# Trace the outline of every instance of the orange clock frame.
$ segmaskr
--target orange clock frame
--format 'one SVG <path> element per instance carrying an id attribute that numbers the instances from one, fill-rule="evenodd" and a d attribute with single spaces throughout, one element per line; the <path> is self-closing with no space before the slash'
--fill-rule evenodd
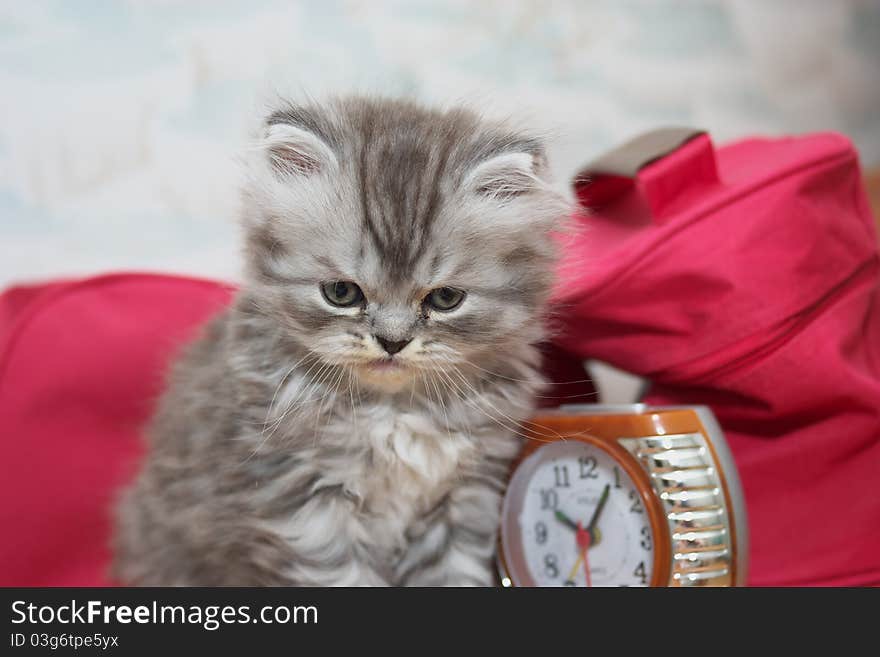
<path id="1" fill-rule="evenodd" d="M 653 408 L 637 405 L 629 407 L 608 407 L 608 411 L 600 407 L 564 407 L 537 415 L 523 424 L 524 432 L 530 439 L 512 465 L 510 473 L 511 478 L 522 461 L 546 444 L 564 440 L 576 440 L 593 445 L 609 454 L 624 470 L 634 483 L 647 511 L 654 538 L 655 549 L 650 587 L 667 587 L 672 573 L 672 542 L 666 514 L 648 473 L 630 452 L 619 443 L 620 439 L 645 438 L 668 434 L 701 434 L 710 451 L 714 464 L 722 463 L 714 443 L 696 408 Z M 744 510 L 736 514 L 730 490 L 729 473 L 720 466 L 717 470 L 729 519 L 730 537 L 730 580 L 735 583 L 743 579 L 738 577 L 737 532 L 745 530 L 736 522 L 744 520 Z M 499 531 L 498 544 L 498 561 L 503 573 L 509 578 L 510 571 L 506 563 L 502 539 Z M 739 486 L 735 471 L 732 475 Z"/>

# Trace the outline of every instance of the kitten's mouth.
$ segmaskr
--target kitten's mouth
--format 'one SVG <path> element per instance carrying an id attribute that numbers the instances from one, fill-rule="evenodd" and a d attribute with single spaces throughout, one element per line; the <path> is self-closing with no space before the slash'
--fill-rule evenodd
<path id="1" fill-rule="evenodd" d="M 373 361 L 368 365 L 369 369 L 379 372 L 391 372 L 400 370 L 404 368 L 398 361 L 391 358 L 384 358 Z"/>
<path id="2" fill-rule="evenodd" d="M 386 392 L 397 392 L 412 379 L 412 370 L 404 363 L 393 358 L 380 358 L 364 364 L 360 369 L 360 379 L 370 385 Z"/>

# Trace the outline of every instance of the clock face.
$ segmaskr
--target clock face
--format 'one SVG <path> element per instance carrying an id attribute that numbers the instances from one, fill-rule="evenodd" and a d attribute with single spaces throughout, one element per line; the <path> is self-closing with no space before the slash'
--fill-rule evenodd
<path id="1" fill-rule="evenodd" d="M 501 530 L 502 546 L 509 575 L 517 586 L 646 586 L 651 583 L 655 544 L 654 533 L 644 499 L 624 467 L 608 452 L 591 443 L 573 440 L 552 443 L 538 449 L 522 462 L 512 478 L 505 498 Z"/>

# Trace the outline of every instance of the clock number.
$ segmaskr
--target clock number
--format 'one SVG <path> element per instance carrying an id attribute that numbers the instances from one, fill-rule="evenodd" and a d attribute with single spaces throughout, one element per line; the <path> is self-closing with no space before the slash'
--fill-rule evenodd
<path id="1" fill-rule="evenodd" d="M 640 579 L 640 583 L 644 585 L 647 584 L 647 578 L 644 561 L 641 561 L 633 572 L 633 576 Z"/>
<path id="2" fill-rule="evenodd" d="M 554 466 L 555 484 L 556 487 L 570 487 L 569 477 L 568 470 L 567 466 Z"/>
<path id="3" fill-rule="evenodd" d="M 542 544 L 546 543 L 548 534 L 547 525 L 543 522 L 537 522 L 535 528 L 536 540 L 538 544 Z"/>
<path id="4" fill-rule="evenodd" d="M 622 488 L 622 486 L 620 482 L 620 474 L 619 470 L 617 466 L 614 466 L 613 470 L 614 472 L 614 487 L 617 489 Z"/>
<path id="5" fill-rule="evenodd" d="M 558 497 L 556 491 L 552 489 L 540 489 L 541 503 L 541 510 L 550 509 L 556 509 L 558 502 Z"/>
<path id="6" fill-rule="evenodd" d="M 644 526 L 641 530 L 641 534 L 642 538 L 640 542 L 641 547 L 649 552 L 652 548 L 652 538 L 649 526 Z"/>
<path id="7" fill-rule="evenodd" d="M 556 555 L 552 554 L 546 554 L 544 560 L 545 572 L 548 576 L 552 578 L 556 578 L 559 574 Z"/>
<path id="8" fill-rule="evenodd" d="M 643 513 L 643 509 L 641 505 L 641 498 L 635 490 L 631 490 L 629 493 L 629 499 L 632 500 L 632 504 L 630 508 L 630 512 L 637 513 Z"/>
<path id="9" fill-rule="evenodd" d="M 578 459 L 580 468 L 580 479 L 598 479 L 598 474 L 596 471 L 597 465 L 597 461 L 595 457 L 581 457 Z"/>

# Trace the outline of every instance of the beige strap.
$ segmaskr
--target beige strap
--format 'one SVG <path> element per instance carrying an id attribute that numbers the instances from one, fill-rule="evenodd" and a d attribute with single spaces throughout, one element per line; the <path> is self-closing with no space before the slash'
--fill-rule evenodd
<path id="1" fill-rule="evenodd" d="M 704 130 L 682 127 L 664 127 L 642 134 L 605 153 L 582 168 L 574 180 L 575 184 L 586 181 L 590 176 L 599 174 L 635 177 L 639 170 L 648 164 L 667 155 L 695 137 L 705 133 Z"/>

